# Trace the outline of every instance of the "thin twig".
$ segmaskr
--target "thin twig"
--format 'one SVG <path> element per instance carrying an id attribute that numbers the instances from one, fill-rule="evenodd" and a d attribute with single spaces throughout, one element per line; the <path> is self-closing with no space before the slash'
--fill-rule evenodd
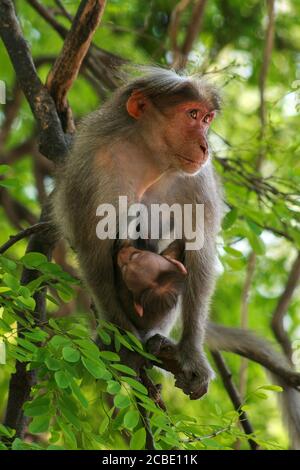
<path id="1" fill-rule="evenodd" d="M 213 438 L 219 435 L 229 431 L 231 427 L 231 425 L 229 425 L 225 427 L 217 430 L 208 435 L 201 436 L 197 437 L 197 436 L 190 438 L 185 439 L 181 439 L 180 442 L 185 443 L 187 443 L 199 441 L 204 441 L 204 440 Z"/>
<path id="2" fill-rule="evenodd" d="M 31 235 L 45 230 L 50 228 L 51 224 L 47 222 L 40 222 L 36 224 L 23 230 L 15 235 L 10 236 L 9 240 L 1 246 L 0 247 L 0 254 L 2 254 L 6 251 L 12 246 L 19 241 Z"/>
<path id="3" fill-rule="evenodd" d="M 253 252 L 251 252 L 248 260 L 246 273 L 246 277 L 242 291 L 241 306 L 241 329 L 248 329 L 249 311 L 249 301 L 252 283 L 255 271 L 256 261 L 256 254 Z M 239 375 L 239 392 L 242 399 L 245 395 L 247 386 L 247 382 L 248 360 L 242 357 L 241 361 Z"/>
<path id="4" fill-rule="evenodd" d="M 211 351 L 212 356 L 218 369 L 222 379 L 225 388 L 232 402 L 235 409 L 239 414 L 239 419 L 242 427 L 246 435 L 250 435 L 253 437 L 254 432 L 253 428 L 245 411 L 241 409 L 243 404 L 239 395 L 238 391 L 235 386 L 232 380 L 232 375 L 221 354 L 217 351 Z M 258 444 L 250 436 L 248 439 L 249 445 L 252 450 L 258 450 Z"/>
<path id="5" fill-rule="evenodd" d="M 271 324 L 275 336 L 289 360 L 291 360 L 292 353 L 292 349 L 290 340 L 288 335 L 284 327 L 284 318 L 287 311 L 290 303 L 293 297 L 294 292 L 299 283 L 300 277 L 300 252 L 298 252 L 297 256 L 293 264 L 286 283 L 285 288 L 282 294 L 279 299 L 275 309 L 272 316 L 272 320 Z"/>

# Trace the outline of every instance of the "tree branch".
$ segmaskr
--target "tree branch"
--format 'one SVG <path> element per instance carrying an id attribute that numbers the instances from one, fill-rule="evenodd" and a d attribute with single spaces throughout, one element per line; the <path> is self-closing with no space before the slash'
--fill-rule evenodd
<path id="1" fill-rule="evenodd" d="M 177 64 L 176 63 L 178 59 L 178 54 L 180 49 L 178 45 L 178 30 L 179 26 L 180 18 L 183 12 L 188 6 L 190 4 L 191 0 L 182 0 L 177 3 L 177 4 L 172 12 L 170 20 L 169 30 L 169 34 L 171 50 L 173 54 L 173 64 Z"/>
<path id="2" fill-rule="evenodd" d="M 54 16 L 41 4 L 36 0 L 27 0 L 27 2 L 53 27 L 62 38 L 66 37 L 68 33 L 68 30 L 56 20 Z"/>
<path id="3" fill-rule="evenodd" d="M 91 72 L 98 81 L 110 89 L 114 89 L 117 85 L 119 77 L 114 76 L 116 67 L 128 62 L 124 59 L 116 55 L 106 51 L 99 47 L 91 43 L 91 46 L 84 60 L 84 64 Z M 69 31 L 61 25 L 51 13 L 36 0 L 26 0 L 54 29 L 61 37 L 63 39 L 65 39 Z"/>
<path id="4" fill-rule="evenodd" d="M 223 382 L 225 388 L 231 400 L 235 410 L 239 412 L 239 420 L 242 427 L 246 435 L 253 435 L 254 431 L 247 415 L 245 411 L 241 410 L 243 404 L 239 395 L 238 391 L 235 386 L 232 380 L 232 375 L 221 354 L 217 351 L 211 351 L 212 356 L 218 369 Z M 259 446 L 250 436 L 248 439 L 249 445 L 252 450 L 257 450 Z"/>
<path id="5" fill-rule="evenodd" d="M 289 337 L 288 336 L 284 327 L 284 318 L 287 311 L 295 290 L 299 282 L 300 278 L 300 251 L 298 254 L 294 262 L 287 281 L 284 291 L 280 297 L 272 316 L 272 320 L 271 324 L 275 336 L 289 360 L 291 360 L 292 353 L 292 349 Z"/>
<path id="6" fill-rule="evenodd" d="M 48 229 L 52 226 L 47 222 L 41 222 L 36 224 L 35 224 L 23 230 L 15 235 L 11 235 L 8 241 L 1 246 L 0 247 L 0 254 L 2 254 L 6 251 L 12 246 L 19 241 L 27 237 L 40 232 L 46 229 Z"/>
<path id="7" fill-rule="evenodd" d="M 196 38 L 200 31 L 201 26 L 204 14 L 205 7 L 207 0 L 196 0 L 196 3 L 192 13 L 191 21 L 188 27 L 185 39 L 182 48 L 183 61 L 186 62 L 188 55 L 192 48 Z M 183 62 L 183 67 L 185 64 Z"/>
<path id="8" fill-rule="evenodd" d="M 248 259 L 247 267 L 246 276 L 242 291 L 241 306 L 241 328 L 246 329 L 248 328 L 249 318 L 249 301 L 252 283 L 255 271 L 256 261 L 256 254 L 253 252 L 251 252 Z M 244 397 L 246 391 L 247 385 L 247 379 L 248 363 L 247 359 L 243 358 L 241 360 L 239 375 L 239 392 L 242 398 Z"/>
<path id="9" fill-rule="evenodd" d="M 67 94 L 77 76 L 83 60 L 88 50 L 93 36 L 100 22 L 105 6 L 105 0 L 82 0 L 72 24 L 71 28 L 66 37 L 63 48 L 47 78 L 47 86 L 56 104 L 57 109 L 62 122 L 65 129 L 72 133 L 75 129 L 73 121 L 70 114 L 70 109 L 67 102 Z"/>
<path id="10" fill-rule="evenodd" d="M 0 3 L 0 34 L 8 52 L 16 73 L 18 81 L 28 101 L 39 127 L 40 141 L 40 149 L 43 154 L 54 161 L 58 160 L 61 155 L 67 153 L 68 147 L 57 113 L 54 102 L 38 76 L 27 44 L 23 37 L 19 23 L 15 13 L 13 2 L 10 0 L 2 0 Z"/>

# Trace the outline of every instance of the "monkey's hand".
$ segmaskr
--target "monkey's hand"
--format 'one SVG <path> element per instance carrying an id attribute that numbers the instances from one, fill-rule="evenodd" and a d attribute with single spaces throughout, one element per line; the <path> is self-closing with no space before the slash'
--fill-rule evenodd
<path id="1" fill-rule="evenodd" d="M 167 338 L 157 333 L 147 341 L 146 347 L 149 352 L 159 358 L 163 362 L 159 366 L 171 372 L 175 378 L 175 385 L 179 388 L 193 400 L 198 399 L 204 395 L 207 391 L 210 380 L 214 377 L 214 373 L 211 368 L 203 352 L 198 349 L 192 347 L 191 343 L 181 344 L 177 345 Z"/>
<path id="2" fill-rule="evenodd" d="M 183 390 L 183 392 L 189 396 L 192 401 L 200 398 L 207 393 L 208 387 L 210 380 L 214 378 L 214 373 L 209 364 L 203 352 L 195 348 L 190 344 L 183 345 L 179 344 L 177 347 L 177 358 L 181 366 L 181 371 L 175 375 L 175 386 Z"/>

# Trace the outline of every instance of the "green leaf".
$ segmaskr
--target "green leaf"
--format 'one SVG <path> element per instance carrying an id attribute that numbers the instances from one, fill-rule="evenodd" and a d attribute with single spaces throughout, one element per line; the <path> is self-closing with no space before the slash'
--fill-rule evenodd
<path id="1" fill-rule="evenodd" d="M 63 358 L 67 361 L 73 363 L 78 362 L 80 358 L 80 352 L 76 349 L 70 346 L 65 346 L 64 348 L 63 346 L 62 352 Z"/>
<path id="2" fill-rule="evenodd" d="M 37 327 L 33 330 L 29 332 L 25 332 L 24 335 L 27 338 L 33 341 L 40 342 L 41 342 L 48 338 L 48 333 L 44 331 Z"/>
<path id="3" fill-rule="evenodd" d="M 76 402 L 77 401 L 73 399 L 73 397 L 68 394 L 62 394 L 59 400 L 58 399 L 58 404 L 59 408 L 66 419 L 69 422 L 78 430 L 82 430 L 82 425 L 83 423 L 78 415 L 78 407 Z"/>
<path id="4" fill-rule="evenodd" d="M 114 404 L 116 407 L 121 409 L 124 408 L 128 407 L 130 404 L 130 400 L 128 397 L 121 394 L 117 394 L 114 398 Z"/>
<path id="5" fill-rule="evenodd" d="M 70 384 L 70 378 L 68 374 L 66 374 L 66 372 L 62 370 L 58 370 L 60 371 L 55 372 L 54 376 L 55 378 L 55 380 L 59 388 L 63 389 L 67 388 Z"/>
<path id="6" fill-rule="evenodd" d="M 0 186 L 10 189 L 11 188 L 18 188 L 19 186 L 19 180 L 15 178 L 8 178 L 0 180 Z"/>
<path id="7" fill-rule="evenodd" d="M 229 229 L 234 223 L 236 221 L 238 214 L 237 208 L 234 208 L 227 212 L 223 220 L 222 224 L 222 228 L 225 230 Z"/>
<path id="8" fill-rule="evenodd" d="M 88 408 L 88 402 L 86 398 L 83 393 L 82 393 L 80 388 L 75 381 L 76 380 L 71 380 L 70 386 L 73 393 L 82 405 L 84 408 Z"/>
<path id="9" fill-rule="evenodd" d="M 139 450 L 144 449 L 146 441 L 146 432 L 144 428 L 141 428 L 135 432 L 131 438 L 130 443 L 130 449 L 133 450 Z"/>
<path id="10" fill-rule="evenodd" d="M 141 393 L 145 395 L 148 395 L 148 391 L 147 391 L 146 387 L 136 380 L 130 377 L 128 377 L 122 376 L 121 379 L 123 381 L 130 385 L 133 388 Z"/>
<path id="11" fill-rule="evenodd" d="M 121 385 L 116 381 L 109 381 L 107 385 L 107 392 L 113 395 L 114 395 L 120 392 L 121 388 Z"/>
<path id="12" fill-rule="evenodd" d="M 49 396 L 43 395 L 39 395 L 31 401 L 26 402 L 24 405 L 24 410 L 27 410 L 33 407 L 50 407 L 50 400 Z"/>
<path id="13" fill-rule="evenodd" d="M 266 394 L 262 392 L 257 391 L 253 393 L 255 394 L 254 395 L 259 398 L 262 399 L 266 399 L 268 398 L 267 394 Z"/>
<path id="14" fill-rule="evenodd" d="M 101 328 L 98 328 L 97 330 L 98 334 L 101 339 L 102 342 L 107 345 L 111 344 L 111 338 L 109 334 Z"/>
<path id="15" fill-rule="evenodd" d="M 97 379 L 101 379 L 108 380 L 111 378 L 111 374 L 100 364 L 95 360 L 89 359 L 90 358 L 81 357 L 81 360 L 84 366 L 88 371 L 91 375 Z"/>
<path id="16" fill-rule="evenodd" d="M 261 255 L 265 254 L 265 245 L 262 239 L 254 234 L 254 232 L 250 232 L 249 230 L 249 234 L 248 232 L 247 237 L 251 246 L 253 250 L 257 255 Z"/>
<path id="17" fill-rule="evenodd" d="M 137 345 L 137 348 L 142 350 L 144 349 L 142 344 L 140 340 L 132 333 L 128 331 L 126 331 L 126 335 L 132 342 L 136 347 Z"/>
<path id="18" fill-rule="evenodd" d="M 33 443 L 27 443 L 18 438 L 17 438 L 13 441 L 12 446 L 12 450 L 44 450 L 43 447 L 37 444 Z"/>
<path id="19" fill-rule="evenodd" d="M 32 404 L 32 405 L 25 407 L 24 408 L 24 413 L 26 416 L 33 417 L 40 416 L 48 413 L 49 411 L 49 404 L 47 405 L 36 405 Z"/>
<path id="20" fill-rule="evenodd" d="M 127 429 L 132 430 L 136 427 L 139 421 L 139 416 L 140 418 L 139 412 L 136 410 L 129 410 L 124 417 L 124 425 Z"/>
<path id="21" fill-rule="evenodd" d="M 77 449 L 77 443 L 76 438 L 73 432 L 70 427 L 65 423 L 61 417 L 57 416 L 56 419 L 59 426 L 63 432 L 63 437 L 65 442 L 67 446 L 71 448 L 72 450 Z"/>
<path id="22" fill-rule="evenodd" d="M 276 385 L 265 385 L 258 388 L 261 390 L 268 390 L 276 392 L 282 392 L 283 390 L 284 389 L 280 386 Z"/>
<path id="23" fill-rule="evenodd" d="M 99 427 L 99 434 L 106 434 L 109 430 L 110 420 L 108 416 L 104 415 L 101 421 L 101 423 Z"/>
<path id="24" fill-rule="evenodd" d="M 48 300 L 54 304 L 55 305 L 59 307 L 60 306 L 60 302 L 57 300 L 52 296 L 48 294 L 46 296 L 47 300 Z"/>
<path id="25" fill-rule="evenodd" d="M 71 341 L 68 339 L 64 337 L 59 335 L 54 335 L 49 342 L 49 345 L 53 346 L 54 349 L 58 350 L 62 347 L 66 346 L 67 345 L 71 345 Z"/>
<path id="26" fill-rule="evenodd" d="M 48 369 L 52 371 L 56 371 L 61 369 L 62 367 L 62 362 L 55 358 L 50 356 L 46 358 L 45 363 Z"/>
<path id="27" fill-rule="evenodd" d="M 78 345 L 80 348 L 82 353 L 92 359 L 97 360 L 99 359 L 99 350 L 95 343 L 92 340 L 88 339 L 77 339 L 79 340 L 74 340 L 74 343 Z"/>
<path id="28" fill-rule="evenodd" d="M 34 417 L 32 421 L 29 426 L 29 432 L 34 433 L 32 434 L 37 434 L 48 431 L 49 426 L 51 417 L 49 415 L 45 414 L 43 415 Z"/>
<path id="29" fill-rule="evenodd" d="M 18 303 L 24 306 L 30 310 L 34 310 L 36 305 L 36 304 L 35 300 L 31 297 L 27 298 L 28 297 L 18 296 L 16 299 L 16 303 Z"/>
<path id="30" fill-rule="evenodd" d="M 246 221 L 250 229 L 258 236 L 263 232 L 262 228 L 260 227 L 254 222 L 250 219 L 246 218 Z"/>
<path id="31" fill-rule="evenodd" d="M 134 347 L 126 340 L 124 336 L 120 335 L 118 335 L 117 338 L 119 341 L 119 343 L 126 347 L 128 349 L 132 351 L 134 351 Z"/>
<path id="32" fill-rule="evenodd" d="M 129 367 L 122 364 L 111 364 L 111 368 L 112 367 L 117 370 L 123 373 L 125 373 L 132 376 L 137 376 L 136 371 Z"/>
<path id="33" fill-rule="evenodd" d="M 10 287 L 0 286 L 0 294 L 2 293 L 11 292 L 12 290 Z"/>
<path id="34" fill-rule="evenodd" d="M 113 352 L 109 351 L 99 351 L 100 358 L 101 357 L 109 361 L 120 361 L 120 359 L 119 355 Z"/>
<path id="35" fill-rule="evenodd" d="M 226 255 L 222 260 L 226 262 L 226 263 L 232 270 L 237 271 L 244 269 L 246 261 L 245 262 L 245 258 L 234 258 Z"/>
<path id="36" fill-rule="evenodd" d="M 36 252 L 31 252 L 27 253 L 22 257 L 20 261 L 24 264 L 25 267 L 31 269 L 35 269 L 39 267 L 42 264 L 48 261 L 46 256 L 40 253 Z"/>
<path id="37" fill-rule="evenodd" d="M 12 291 L 17 292 L 20 286 L 19 280 L 16 277 L 9 273 L 5 273 L 3 277 L 3 281 Z"/>
<path id="38" fill-rule="evenodd" d="M 233 248 L 229 246 L 224 246 L 224 251 L 231 255 L 231 256 L 236 257 L 238 258 L 243 257 L 243 253 L 240 251 Z"/>
<path id="39" fill-rule="evenodd" d="M 17 338 L 18 345 L 20 345 L 24 348 L 31 352 L 36 352 L 37 348 L 37 346 L 33 344 L 29 341 L 20 337 Z"/>
<path id="40" fill-rule="evenodd" d="M 0 435 L 2 435 L 9 438 L 13 436 L 15 434 L 15 430 L 12 429 L 0 423 Z"/>
<path id="41" fill-rule="evenodd" d="M 31 293 L 29 289 L 25 286 L 20 286 L 19 291 L 18 289 L 18 293 L 19 295 L 24 297 L 27 298 L 31 297 Z"/>
<path id="42" fill-rule="evenodd" d="M 69 331 L 69 335 L 76 336 L 74 337 L 87 338 L 89 335 L 89 333 L 86 328 L 82 325 L 76 325 L 75 327 L 70 329 Z"/>
<path id="43" fill-rule="evenodd" d="M 64 302 L 68 302 L 71 301 L 74 296 L 74 290 L 69 286 L 60 284 L 56 284 L 55 286 L 57 290 L 59 296 Z"/>
<path id="44" fill-rule="evenodd" d="M 11 167 L 9 165 L 5 164 L 1 164 L 0 167 L 0 174 L 3 175 L 3 174 L 9 172 L 7 171 L 11 170 Z"/>
<path id="45" fill-rule="evenodd" d="M 17 264 L 12 260 L 8 258 L 3 255 L 0 255 L 0 264 L 5 270 L 10 271 L 12 272 L 16 270 L 17 266 Z"/>

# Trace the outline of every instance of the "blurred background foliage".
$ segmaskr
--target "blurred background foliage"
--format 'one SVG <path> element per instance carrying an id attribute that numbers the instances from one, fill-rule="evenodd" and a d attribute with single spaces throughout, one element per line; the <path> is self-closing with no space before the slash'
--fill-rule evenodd
<path id="1" fill-rule="evenodd" d="M 261 132 L 259 80 L 263 63 L 267 18 L 266 3 L 260 0 L 207 0 L 202 23 L 188 57 L 187 69 L 203 73 L 220 87 L 223 98 L 223 110 L 212 126 L 211 143 L 217 169 L 225 185 L 224 197 L 229 211 L 219 238 L 220 274 L 211 309 L 214 321 L 235 327 L 241 325 L 242 298 L 250 256 L 255 252 L 255 267 L 248 292 L 246 323 L 259 334 L 275 342 L 270 323 L 280 295 L 284 291 L 288 276 L 300 246 L 299 217 L 300 145 L 299 120 L 300 92 L 300 25 L 294 20 L 300 17 L 300 3 L 296 0 L 275 1 L 275 27 L 274 44 L 265 85 L 266 124 Z M 35 141 L 36 127 L 29 106 L 16 87 L 14 71 L 4 46 L 0 43 L 0 79 L 6 83 L 7 105 L 0 105 L 0 122 L 3 126 L 0 141 L 0 161 L 5 178 L 0 181 L 0 245 L 21 228 L 27 227 L 37 219 L 42 201 L 52 188 L 52 164 L 37 152 Z M 177 4 L 176 0 L 108 0 L 100 27 L 95 34 L 93 44 L 133 63 L 170 65 L 174 57 L 170 41 L 170 18 Z M 265 397 L 253 392 L 270 381 L 259 364 L 249 363 L 241 380 L 241 358 L 229 354 L 224 354 L 236 385 L 242 380 L 242 394 L 247 397 L 248 415 L 260 439 L 287 448 L 287 435 L 282 425 L 275 395 L 271 390 Z M 170 416 L 181 414 L 197 418 L 200 426 L 222 423 L 226 414 L 232 412 L 232 405 L 219 377 L 212 383 L 208 394 L 200 401 L 190 401 L 180 390 L 176 389 L 170 377 L 163 377 L 163 394 Z M 26 0 L 16 0 L 15 4 L 24 34 L 30 46 L 40 77 L 44 81 L 63 43 L 61 38 Z M 101 104 L 110 91 L 105 84 L 99 89 L 81 73 L 67 96 L 76 120 Z M 85 293 L 76 285 L 74 297 L 68 303 L 60 299 L 60 306 L 49 300 L 49 317 L 58 318 L 67 329 L 76 323 L 94 328 Z M 72 17 L 80 4 L 78 0 L 43 0 L 42 5 L 67 29 L 71 24 L 60 6 L 64 7 Z M 299 337 L 299 288 L 295 292 L 284 319 L 284 325 L 292 342 Z M 97 400 L 93 384 L 87 380 L 83 387 L 90 400 L 87 419 L 93 428 L 107 418 Z M 224 434 L 203 443 L 208 447 L 247 448 L 247 442 L 233 434 Z M 9 376 L 13 368 L 13 356 L 7 366 L 0 365 L 0 416 L 4 415 Z M 177 43 L 182 45 L 193 14 L 193 0 L 183 11 L 177 33 Z M 60 246 L 54 259 L 73 274 L 74 258 Z M 19 260 L 24 254 L 26 243 L 23 239 L 8 251 L 10 259 Z M 7 106 L 17 101 L 18 109 L 6 133 Z M 108 447 L 126 448 L 126 441 L 117 433 Z M 260 186 L 260 174 L 271 189 Z M 257 159 L 262 153 L 264 158 L 258 170 Z M 64 446 L 72 448 L 72 436 Z M 94 446 L 105 447 L 101 439 Z M 93 445 L 81 443 L 77 446 L 85 448 Z M 200 441 L 194 448 L 204 447 Z"/>

